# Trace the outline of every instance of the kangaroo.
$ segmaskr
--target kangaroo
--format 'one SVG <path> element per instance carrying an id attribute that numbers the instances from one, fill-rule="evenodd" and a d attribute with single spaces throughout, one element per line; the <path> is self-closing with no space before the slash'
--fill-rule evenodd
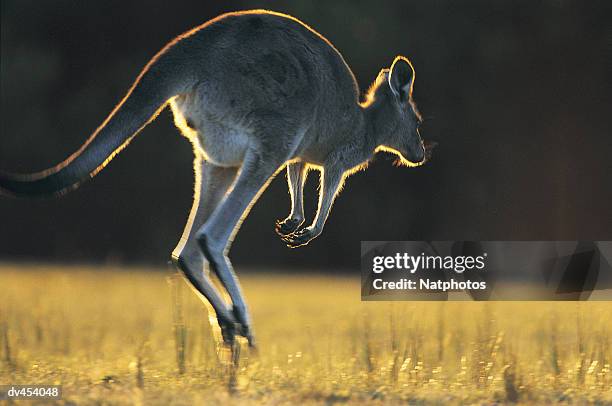
<path id="1" fill-rule="evenodd" d="M 274 176 L 286 166 L 292 209 L 287 218 L 276 223 L 276 231 L 291 249 L 305 245 L 321 234 L 333 203 L 347 176 L 364 167 L 378 150 L 397 154 L 399 164 L 407 166 L 422 165 L 426 159 L 426 149 L 419 133 L 421 118 L 412 97 L 415 72 L 409 59 L 398 55 L 389 69 L 382 69 L 361 103 L 356 79 L 341 55 L 326 38 L 294 17 L 265 10 L 252 10 L 223 14 L 177 37 L 152 58 L 121 101 L 81 148 L 58 165 L 30 175 L 0 174 L 0 192 L 13 196 L 63 195 L 98 173 L 150 122 L 168 105 L 172 110 L 176 126 L 192 144 L 194 153 L 195 189 L 192 209 L 180 241 L 172 254 L 172 260 L 198 292 L 213 307 L 225 344 L 233 344 L 236 336 L 243 336 L 254 346 L 250 316 L 237 278 L 227 255 L 234 237 L 249 210 Z M 321 172 L 318 210 L 311 225 L 304 228 L 303 187 L 309 167 Z M 228 305 L 210 279 L 205 267 L 218 278 L 232 301 Z"/>

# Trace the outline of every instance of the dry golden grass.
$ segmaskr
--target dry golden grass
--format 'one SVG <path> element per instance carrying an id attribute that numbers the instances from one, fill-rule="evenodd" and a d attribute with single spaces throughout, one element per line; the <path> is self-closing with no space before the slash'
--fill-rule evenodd
<path id="1" fill-rule="evenodd" d="M 610 303 L 511 303 L 360 302 L 358 280 L 343 277 L 270 275 L 242 276 L 243 285 L 252 310 L 259 351 L 255 355 L 243 346 L 237 366 L 233 366 L 227 350 L 217 348 L 208 322 L 206 309 L 184 282 L 168 273 L 136 270 L 13 266 L 0 266 L 0 383 L 63 384 L 65 401 L 80 404 L 341 404 L 489 404 L 493 402 L 531 404 L 566 402 L 576 404 L 612 404 L 610 339 L 612 322 Z"/>

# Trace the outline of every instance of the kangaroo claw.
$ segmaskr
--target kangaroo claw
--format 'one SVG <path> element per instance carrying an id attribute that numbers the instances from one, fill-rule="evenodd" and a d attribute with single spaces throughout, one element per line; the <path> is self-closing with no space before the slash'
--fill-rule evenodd
<path id="1" fill-rule="evenodd" d="M 287 244 L 287 246 L 291 248 L 295 248 L 306 245 L 320 234 L 314 232 L 310 227 L 306 227 L 291 234 L 282 237 L 283 241 Z"/>

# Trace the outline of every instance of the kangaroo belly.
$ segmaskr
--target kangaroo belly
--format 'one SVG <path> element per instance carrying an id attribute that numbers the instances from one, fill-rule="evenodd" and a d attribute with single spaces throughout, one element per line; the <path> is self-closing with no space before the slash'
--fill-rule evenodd
<path id="1" fill-rule="evenodd" d="M 230 167 L 240 166 L 244 158 L 249 143 L 248 131 L 228 120 L 221 119 L 211 112 L 203 108 L 194 100 L 187 95 L 178 97 L 172 100 L 170 104 L 173 112 L 175 123 L 183 135 L 189 139 L 207 161 L 219 166 Z"/>

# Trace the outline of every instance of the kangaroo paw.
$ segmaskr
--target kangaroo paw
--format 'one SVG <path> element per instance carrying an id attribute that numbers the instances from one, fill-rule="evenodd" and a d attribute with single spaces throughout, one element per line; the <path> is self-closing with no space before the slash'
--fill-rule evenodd
<path id="1" fill-rule="evenodd" d="M 243 337 L 247 339 L 250 347 L 255 347 L 255 342 L 250 322 L 250 318 L 246 309 L 235 306 L 233 306 L 232 312 L 236 320 L 236 324 L 235 324 L 237 328 L 236 333 Z"/>
<path id="2" fill-rule="evenodd" d="M 316 232 L 310 227 L 306 227 L 291 234 L 287 235 L 282 238 L 289 248 L 296 248 L 301 246 L 306 245 L 320 234 Z"/>
<path id="3" fill-rule="evenodd" d="M 303 220 L 291 218 L 290 216 L 283 220 L 276 220 L 275 231 L 282 237 L 286 236 L 296 231 L 303 222 Z"/>
<path id="4" fill-rule="evenodd" d="M 223 321 L 219 320 L 219 325 L 221 329 L 222 336 L 224 344 L 230 346 L 234 344 L 236 333 L 236 327 L 234 321 Z"/>

